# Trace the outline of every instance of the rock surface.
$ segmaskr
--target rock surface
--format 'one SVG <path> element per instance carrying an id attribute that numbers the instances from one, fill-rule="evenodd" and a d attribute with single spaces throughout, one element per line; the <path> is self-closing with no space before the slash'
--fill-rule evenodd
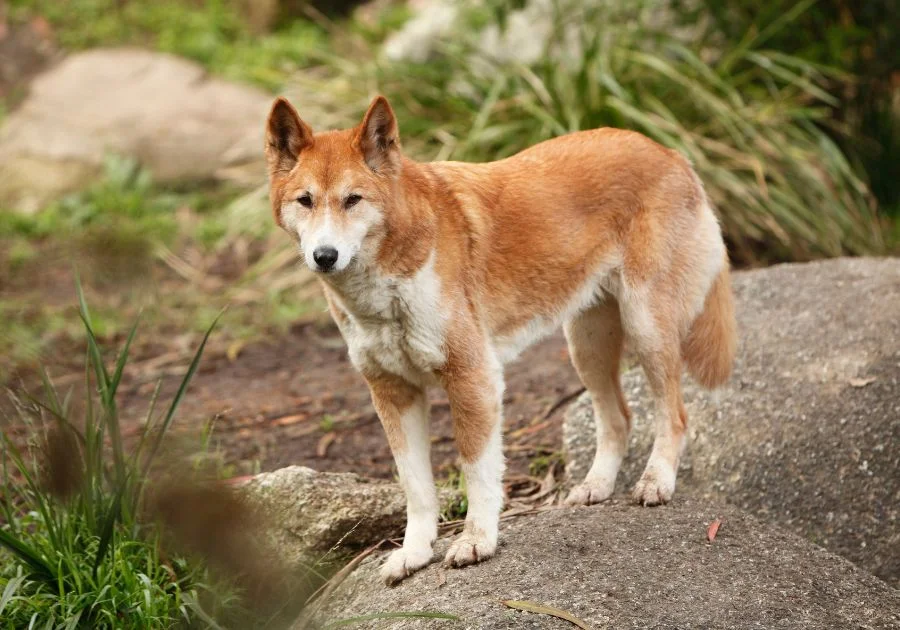
<path id="1" fill-rule="evenodd" d="M 271 542 L 289 563 L 296 564 L 309 560 L 310 554 L 320 556 L 334 547 L 355 548 L 366 546 L 393 536 L 402 536 L 406 519 L 404 494 L 399 485 L 391 482 L 367 479 L 351 473 L 321 473 L 302 466 L 293 466 L 255 476 L 240 487 L 251 503 L 261 508 L 267 524 L 271 529 Z"/>
<path id="2" fill-rule="evenodd" d="M 33 80 L 28 98 L 8 117 L 0 131 L 0 204 L 23 211 L 34 211 L 63 194 L 83 186 L 100 173 L 104 154 L 111 153 L 138 159 L 159 181 L 221 179 L 257 184 L 265 178 L 262 148 L 264 121 L 272 97 L 259 90 L 208 77 L 199 65 L 165 54 L 133 49 L 98 49 L 73 55 Z"/>
<path id="3" fill-rule="evenodd" d="M 438 611 L 457 615 L 462 621 L 408 619 L 392 620 L 390 628 L 489 628 L 493 629 L 572 628 L 571 624 L 547 615 L 520 612 L 506 608 L 500 600 L 526 600 L 568 611 L 594 628 L 896 628 L 900 622 L 900 593 L 846 561 L 791 534 L 744 515 L 734 507 L 719 507 L 679 498 L 669 507 L 652 509 L 620 503 L 557 510 L 515 519 L 502 528 L 500 554 L 488 562 L 461 570 L 445 569 L 436 563 L 392 589 L 384 587 L 376 574 L 380 558 L 365 562 L 337 591 L 323 617 L 331 621 L 371 613 L 399 611 Z M 713 543 L 707 542 L 707 525 L 718 516 L 724 521 Z M 384 621 L 354 627 L 385 628 Z"/>
<path id="4" fill-rule="evenodd" d="M 734 274 L 741 344 L 735 373 L 729 384 L 717 393 L 704 392 L 685 378 L 685 396 L 689 419 L 689 441 L 679 476 L 678 493 L 688 491 L 729 501 L 772 523 L 776 523 L 858 564 L 897 587 L 900 582 L 900 259 L 843 259 L 805 264 L 793 264 Z M 636 422 L 630 451 L 617 484 L 617 493 L 627 492 L 637 480 L 648 456 L 652 438 L 651 405 L 641 369 L 627 372 L 622 383 Z M 586 396 L 570 407 L 563 430 L 571 478 L 578 482 L 588 469 L 594 448 L 593 414 Z"/>
<path id="5" fill-rule="evenodd" d="M 259 474 L 244 481 L 239 487 L 252 506 L 259 508 L 269 530 L 270 541 L 289 564 L 295 565 L 318 557 L 332 549 L 341 552 L 356 550 L 390 538 L 402 537 L 406 521 L 406 505 L 403 490 L 397 483 L 365 478 L 352 473 L 324 473 L 300 466 L 291 466 L 272 472 Z M 455 497 L 455 491 L 439 488 L 439 500 L 446 503 Z"/>

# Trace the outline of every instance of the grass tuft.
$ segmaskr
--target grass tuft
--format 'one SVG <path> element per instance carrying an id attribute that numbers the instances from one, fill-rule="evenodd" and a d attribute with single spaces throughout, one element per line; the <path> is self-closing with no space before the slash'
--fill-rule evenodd
<path id="1" fill-rule="evenodd" d="M 42 397 L 14 398 L 16 414 L 1 429 L 3 489 L 0 495 L 0 547 L 6 555 L 0 569 L 0 610 L 9 627 L 24 628 L 38 620 L 41 627 L 143 628 L 166 628 L 180 619 L 191 620 L 185 597 L 203 588 L 205 574 L 201 564 L 163 556 L 158 530 L 140 518 L 141 504 L 147 477 L 142 473 L 153 461 L 156 449 L 141 457 L 132 457 L 125 451 L 116 397 L 138 324 L 134 325 L 110 371 L 95 334 L 90 313 L 79 284 L 79 314 L 85 329 L 88 347 L 84 397 L 81 408 L 76 411 L 69 396 L 62 398 L 45 372 Z M 202 355 L 203 343 L 161 422 L 150 422 L 146 434 L 164 435 Z M 37 436 L 24 446 L 13 431 L 23 426 L 34 428 Z"/>

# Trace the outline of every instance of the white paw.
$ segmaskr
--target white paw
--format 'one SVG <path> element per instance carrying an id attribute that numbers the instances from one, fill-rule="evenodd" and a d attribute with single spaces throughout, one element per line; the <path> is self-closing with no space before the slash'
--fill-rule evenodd
<path id="1" fill-rule="evenodd" d="M 477 563 L 495 556 L 497 546 L 496 537 L 490 539 L 486 534 L 464 531 L 450 546 L 445 556 L 444 565 L 452 567 L 461 567 Z"/>
<path id="2" fill-rule="evenodd" d="M 602 480 L 586 480 L 584 482 L 574 487 L 569 494 L 565 501 L 566 505 L 574 506 L 577 505 L 592 505 L 606 500 L 612 496 L 614 488 L 614 482 Z"/>
<path id="3" fill-rule="evenodd" d="M 421 548 L 417 549 L 402 547 L 392 552 L 380 570 L 381 579 L 389 586 L 393 586 L 415 572 L 431 563 L 433 556 L 432 548 Z"/>
<path id="4" fill-rule="evenodd" d="M 648 506 L 654 506 L 668 503 L 674 494 L 676 477 L 675 471 L 668 466 L 649 464 L 634 489 L 633 496 L 634 501 L 641 505 Z"/>

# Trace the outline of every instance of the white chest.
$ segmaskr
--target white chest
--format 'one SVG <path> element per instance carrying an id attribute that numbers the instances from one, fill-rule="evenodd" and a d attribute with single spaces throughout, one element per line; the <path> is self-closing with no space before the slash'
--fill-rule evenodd
<path id="1" fill-rule="evenodd" d="M 351 361 L 360 371 L 384 371 L 401 376 L 415 383 L 427 384 L 436 370 L 443 366 L 446 360 L 445 345 L 446 314 L 441 311 L 440 281 L 434 270 L 433 257 L 411 278 L 399 278 L 371 275 L 357 278 L 343 286 L 337 296 L 339 305 L 348 318 L 340 328 L 348 346 Z"/>

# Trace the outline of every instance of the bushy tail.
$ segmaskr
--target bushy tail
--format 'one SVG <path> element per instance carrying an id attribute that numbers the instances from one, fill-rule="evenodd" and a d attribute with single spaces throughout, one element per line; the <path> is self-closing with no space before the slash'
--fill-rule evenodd
<path id="1" fill-rule="evenodd" d="M 729 270 L 727 264 L 716 278 L 706 298 L 703 310 L 693 323 L 687 336 L 682 344 L 682 354 L 689 371 L 696 381 L 706 388 L 712 389 L 725 383 L 731 374 L 737 343 L 736 326 Z"/>

